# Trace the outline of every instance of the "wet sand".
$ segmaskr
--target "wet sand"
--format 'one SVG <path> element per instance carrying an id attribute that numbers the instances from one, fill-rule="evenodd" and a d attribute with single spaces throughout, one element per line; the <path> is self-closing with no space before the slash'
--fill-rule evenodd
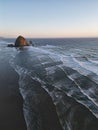
<path id="1" fill-rule="evenodd" d="M 5 59 L 1 61 L 0 62 L 0 130 L 27 130 L 26 125 L 23 114 L 23 100 L 21 94 L 19 92 L 19 87 L 18 83 L 19 77 L 18 75 Z"/>
<path id="2" fill-rule="evenodd" d="M 24 118 L 23 111 L 23 99 L 19 91 L 19 86 L 18 82 L 19 80 L 19 76 L 15 71 L 10 65 L 7 60 L 2 60 L 0 64 L 0 130 L 27 130 L 27 126 Z M 62 130 L 56 111 L 56 109 L 51 98 L 46 91 L 42 88 L 41 88 L 40 84 L 35 81 L 31 80 L 31 83 L 28 78 L 25 80 L 29 81 L 31 87 L 33 83 L 33 88 L 36 93 L 36 98 L 33 97 L 31 103 L 32 107 L 33 107 L 32 111 L 35 112 L 37 111 L 39 115 L 38 117 L 40 122 L 38 123 L 40 124 L 35 127 L 39 130 Z M 34 102 L 33 104 L 34 101 L 37 105 L 38 106 L 34 106 Z M 39 101 L 39 103 L 36 102 L 37 98 Z M 32 125 L 34 122 L 33 120 Z M 31 114 L 30 116 L 32 116 Z"/>

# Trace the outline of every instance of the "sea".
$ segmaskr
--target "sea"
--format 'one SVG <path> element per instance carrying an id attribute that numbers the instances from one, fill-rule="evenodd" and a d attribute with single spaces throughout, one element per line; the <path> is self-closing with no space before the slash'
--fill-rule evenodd
<path id="1" fill-rule="evenodd" d="M 27 38 L 27 40 L 31 40 L 34 46 L 29 46 L 21 48 L 7 47 L 8 44 L 15 44 L 15 38 L 0 38 L 0 60 L 5 60 L 7 59 L 11 67 L 16 71 L 19 76 L 19 89 L 24 101 L 23 109 L 26 122 L 28 130 L 98 130 L 98 38 L 35 38 Z M 54 106 L 55 112 L 59 121 L 61 128 L 57 128 L 58 124 L 58 121 L 54 123 L 54 118 L 52 114 L 52 105 Z M 51 100 L 48 101 L 48 95 Z"/>

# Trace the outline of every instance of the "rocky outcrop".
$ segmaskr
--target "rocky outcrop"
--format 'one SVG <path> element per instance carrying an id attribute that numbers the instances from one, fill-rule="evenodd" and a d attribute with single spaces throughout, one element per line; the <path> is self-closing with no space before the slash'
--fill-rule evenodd
<path id="1" fill-rule="evenodd" d="M 15 47 L 16 47 L 29 46 L 29 44 L 26 39 L 22 36 L 18 36 L 18 37 L 15 42 Z"/>
<path id="2" fill-rule="evenodd" d="M 15 42 L 15 46 L 14 44 L 9 44 L 6 46 L 11 47 L 17 47 L 30 46 L 34 46 L 34 45 L 30 39 L 29 43 L 23 36 L 18 36 Z"/>

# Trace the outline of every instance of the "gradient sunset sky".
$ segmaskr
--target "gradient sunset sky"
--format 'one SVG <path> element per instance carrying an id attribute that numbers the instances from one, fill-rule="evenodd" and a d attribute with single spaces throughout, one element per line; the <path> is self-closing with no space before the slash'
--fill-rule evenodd
<path id="1" fill-rule="evenodd" d="M 0 36 L 9 37 L 15 37 L 19 35 L 22 35 L 26 37 L 40 37 L 67 37 L 98 37 L 98 0 L 0 0 Z"/>

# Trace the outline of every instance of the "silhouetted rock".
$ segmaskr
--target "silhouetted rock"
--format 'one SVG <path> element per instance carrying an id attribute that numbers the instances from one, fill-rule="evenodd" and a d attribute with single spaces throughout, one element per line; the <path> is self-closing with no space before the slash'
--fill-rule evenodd
<path id="1" fill-rule="evenodd" d="M 17 47 L 30 46 L 34 46 L 34 45 L 31 40 L 28 42 L 27 41 L 23 36 L 18 36 L 15 42 L 15 45 L 11 44 L 6 45 L 9 47 Z"/>
<path id="2" fill-rule="evenodd" d="M 8 44 L 8 47 L 14 47 L 14 45 L 12 44 Z"/>
<path id="3" fill-rule="evenodd" d="M 15 43 L 15 47 L 16 47 L 29 46 L 29 44 L 25 38 L 21 36 L 20 36 L 16 39 Z"/>
<path id="4" fill-rule="evenodd" d="M 34 42 L 33 44 L 31 40 L 29 41 L 29 45 L 34 46 Z"/>

